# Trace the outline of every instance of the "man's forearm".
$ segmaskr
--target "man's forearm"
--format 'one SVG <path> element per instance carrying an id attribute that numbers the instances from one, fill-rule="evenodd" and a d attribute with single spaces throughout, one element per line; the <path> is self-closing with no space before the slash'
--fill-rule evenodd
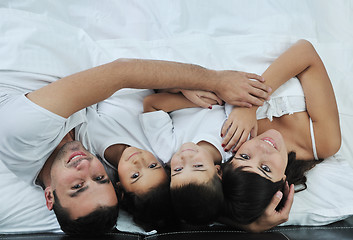
<path id="1" fill-rule="evenodd" d="M 214 90 L 216 85 L 216 71 L 210 70 L 197 65 L 174 62 L 167 61 L 151 60 L 125 59 L 120 59 L 113 62 L 113 67 L 114 75 L 119 76 L 119 79 L 115 79 L 118 84 L 122 84 L 122 88 L 138 88 L 159 89 L 172 88 L 191 89 Z"/>

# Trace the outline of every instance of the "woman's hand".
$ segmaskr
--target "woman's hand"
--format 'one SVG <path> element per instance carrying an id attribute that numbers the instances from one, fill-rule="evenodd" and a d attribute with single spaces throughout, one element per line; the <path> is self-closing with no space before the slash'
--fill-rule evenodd
<path id="1" fill-rule="evenodd" d="M 251 138 L 255 137 L 257 134 L 258 124 L 257 126 L 256 111 L 257 108 L 254 107 L 250 108 L 238 107 L 234 107 L 228 118 L 225 122 L 221 130 L 221 136 L 224 137 L 222 144 L 222 147 L 227 151 L 231 149 L 234 146 L 233 152 L 237 151 L 242 144 L 248 139 L 249 133 Z"/>
<path id="2" fill-rule="evenodd" d="M 284 204 L 283 208 L 278 211 L 276 209 L 281 200 L 283 196 L 282 192 L 278 191 L 274 196 L 262 215 L 254 222 L 248 225 L 242 226 L 246 231 L 253 232 L 262 232 L 270 229 L 278 225 L 287 221 L 288 219 L 290 210 L 293 202 L 294 192 L 294 185 L 288 186 L 288 182 L 286 182 L 284 195 L 287 197 L 286 201 Z"/>
<path id="3" fill-rule="evenodd" d="M 213 93 L 208 91 L 198 90 L 184 90 L 180 89 L 181 93 L 190 101 L 194 103 L 194 104 L 203 108 L 208 108 L 212 109 L 212 105 L 217 105 L 215 104 L 221 105 L 224 103 L 223 102 L 217 95 Z"/>

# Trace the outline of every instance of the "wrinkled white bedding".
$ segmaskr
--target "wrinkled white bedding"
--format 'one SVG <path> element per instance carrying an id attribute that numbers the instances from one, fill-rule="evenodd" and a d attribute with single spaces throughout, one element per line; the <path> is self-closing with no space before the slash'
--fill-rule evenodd
<path id="1" fill-rule="evenodd" d="M 56 76 L 60 77 L 122 57 L 161 59 L 194 63 L 214 69 L 233 69 L 261 73 L 281 52 L 298 39 L 305 38 L 313 43 L 324 62 L 334 87 L 339 109 L 343 139 L 342 148 L 338 154 L 315 167 L 308 175 L 308 189 L 295 195 L 295 199 L 288 224 L 309 225 L 323 225 L 339 220 L 353 214 L 353 186 L 349 183 L 353 178 L 353 142 L 350 138 L 353 134 L 353 90 L 351 77 L 353 73 L 353 2 L 349 0 L 334 1 L 310 0 L 303 1 L 257 0 L 253 1 L 231 0 L 212 1 L 208 0 L 152 0 L 148 1 L 130 0 L 107 0 L 103 1 L 85 0 L 38 1 L 34 0 L 2 0 L 0 4 L 0 70 L 26 71 Z M 0 162 L 0 233 L 61 231 L 53 214 L 45 208 L 44 194 L 39 190 L 25 185 Z M 118 221 L 118 230 L 136 232 L 142 231 L 139 227 L 134 225 L 127 214 L 122 213 Z"/>

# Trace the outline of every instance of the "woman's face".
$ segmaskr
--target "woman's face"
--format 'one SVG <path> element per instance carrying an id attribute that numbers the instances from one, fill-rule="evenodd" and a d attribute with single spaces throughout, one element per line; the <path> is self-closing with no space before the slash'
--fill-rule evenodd
<path id="1" fill-rule="evenodd" d="M 164 182 L 168 179 L 167 175 L 163 167 L 160 162 L 156 159 L 154 155 L 148 151 L 140 149 L 133 147 L 127 147 L 124 151 L 118 165 L 118 170 L 119 180 L 123 188 L 128 192 L 133 192 L 136 194 L 142 194 L 146 192 Z"/>
<path id="2" fill-rule="evenodd" d="M 183 144 L 179 149 L 173 156 L 170 163 L 171 167 L 171 187 L 181 186 L 191 182 L 199 184 L 207 182 L 213 178 L 214 174 L 219 174 L 220 167 L 215 165 L 213 159 L 211 155 L 208 151 L 194 143 L 189 142 Z"/>
<path id="3" fill-rule="evenodd" d="M 282 136 L 277 130 L 271 129 L 256 137 L 244 143 L 238 150 L 231 162 L 234 167 L 238 167 L 243 166 L 245 171 L 254 172 L 274 182 L 276 182 L 282 179 L 285 179 L 285 171 L 288 161 L 288 155 L 286 146 Z"/>

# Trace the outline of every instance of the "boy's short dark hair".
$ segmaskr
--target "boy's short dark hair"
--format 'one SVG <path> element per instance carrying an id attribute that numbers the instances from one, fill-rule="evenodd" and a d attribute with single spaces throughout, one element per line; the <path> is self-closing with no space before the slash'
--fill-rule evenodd
<path id="1" fill-rule="evenodd" d="M 171 188 L 171 194 L 174 210 L 179 219 L 189 224 L 196 225 L 202 225 L 211 223 L 217 220 L 220 214 L 223 204 L 224 199 L 223 194 L 221 181 L 216 172 L 211 180 L 204 184 L 189 183 L 181 186 Z"/>
<path id="2" fill-rule="evenodd" d="M 72 235 L 102 235 L 106 233 L 112 232 L 117 221 L 118 213 L 118 205 L 110 207 L 100 207 L 86 216 L 75 219 L 71 219 L 68 210 L 61 206 L 60 201 L 55 191 L 53 191 L 54 198 L 55 202 L 54 201 L 53 209 L 56 215 L 58 221 L 62 230 L 67 234 Z"/>

